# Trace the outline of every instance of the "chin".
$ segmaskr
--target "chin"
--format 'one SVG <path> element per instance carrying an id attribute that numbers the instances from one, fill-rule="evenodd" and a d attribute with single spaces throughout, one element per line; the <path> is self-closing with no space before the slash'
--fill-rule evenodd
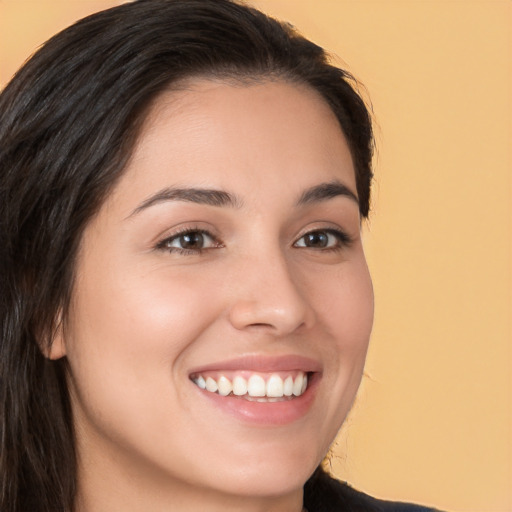
<path id="1" fill-rule="evenodd" d="M 272 461 L 265 466 L 249 467 L 241 467 L 233 474 L 229 487 L 224 490 L 230 493 L 246 496 L 274 497 L 290 494 L 302 488 L 317 466 L 317 464 L 313 465 L 300 463 L 294 465 L 278 464 Z"/>
<path id="2" fill-rule="evenodd" d="M 305 449 L 305 443 L 297 436 L 296 442 L 292 444 L 288 442 L 286 446 L 271 446 L 272 443 L 254 449 L 242 456 L 238 454 L 231 459 L 234 462 L 227 462 L 227 457 L 223 468 L 211 475 L 216 480 L 209 482 L 211 486 L 225 492 L 248 496 L 268 497 L 289 494 L 301 489 L 323 459 L 324 451 L 317 449 L 312 445 Z"/>

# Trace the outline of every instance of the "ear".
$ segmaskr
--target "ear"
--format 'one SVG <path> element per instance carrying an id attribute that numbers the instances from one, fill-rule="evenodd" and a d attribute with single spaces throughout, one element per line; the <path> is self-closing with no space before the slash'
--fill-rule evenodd
<path id="1" fill-rule="evenodd" d="M 46 351 L 46 357 L 51 360 L 56 360 L 66 356 L 66 349 L 64 341 L 64 337 L 61 333 L 62 329 L 60 326 L 59 328 L 60 333 L 56 334 L 52 340 L 50 347 Z"/>
<path id="2" fill-rule="evenodd" d="M 50 345 L 44 348 L 43 353 L 48 359 L 52 360 L 56 360 L 66 356 L 66 348 L 64 332 L 63 318 L 62 311 L 59 312 L 57 316 L 55 325 L 50 341 Z"/>

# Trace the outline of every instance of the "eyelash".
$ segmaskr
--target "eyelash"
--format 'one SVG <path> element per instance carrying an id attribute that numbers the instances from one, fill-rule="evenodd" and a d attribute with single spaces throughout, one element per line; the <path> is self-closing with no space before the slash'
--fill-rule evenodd
<path id="1" fill-rule="evenodd" d="M 218 239 L 208 231 L 200 228 L 185 228 L 177 232 L 161 241 L 157 244 L 156 249 L 178 254 L 183 255 L 196 255 L 201 254 L 212 249 L 220 248 L 224 247 Z M 344 231 L 330 228 L 324 229 L 315 229 L 302 234 L 293 245 L 295 247 L 302 247 L 325 252 L 334 252 L 339 251 L 351 245 L 353 241 L 351 237 Z M 212 240 L 214 245 L 210 247 L 198 249 L 190 249 L 175 247 L 169 245 L 183 236 L 198 234 L 204 237 L 208 237 Z M 297 246 L 298 242 L 308 235 L 314 235 L 316 234 L 324 234 L 334 236 L 337 242 L 335 246 L 320 248 L 309 247 L 305 245 Z"/>
<path id="2" fill-rule="evenodd" d="M 156 249 L 163 250 L 173 253 L 184 255 L 190 255 L 201 254 L 210 249 L 224 247 L 217 239 L 217 238 L 208 231 L 200 228 L 185 228 L 175 233 L 171 236 L 166 238 L 157 244 Z M 197 249 L 190 249 L 175 247 L 171 247 L 170 244 L 178 239 L 187 235 L 192 235 L 194 234 L 198 234 L 211 239 L 214 243 L 213 247 Z"/>
<path id="3" fill-rule="evenodd" d="M 309 247 L 310 249 L 326 252 L 336 252 L 341 250 L 350 246 L 353 241 L 351 237 L 345 232 L 339 229 L 327 228 L 322 229 L 314 229 L 305 233 L 294 243 L 294 247 L 297 247 L 297 243 L 305 237 L 309 235 L 326 234 L 332 236 L 336 239 L 336 245 L 330 247 L 320 248 Z M 307 248 L 309 246 L 299 246 Z"/>

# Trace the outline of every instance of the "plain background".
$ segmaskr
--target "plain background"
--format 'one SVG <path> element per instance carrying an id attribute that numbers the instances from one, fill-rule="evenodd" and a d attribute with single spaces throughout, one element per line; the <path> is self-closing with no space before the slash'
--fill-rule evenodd
<path id="1" fill-rule="evenodd" d="M 340 434 L 330 459 L 333 473 L 360 489 L 380 497 L 420 502 L 455 512 L 512 512 L 511 308 L 511 285 L 511 36 L 512 2 L 504 0 L 255 0 L 252 4 L 297 26 L 304 34 L 339 57 L 337 62 L 352 71 L 366 86 L 374 108 L 378 149 L 375 161 L 376 177 L 371 219 L 365 226 L 365 243 L 376 292 L 376 319 L 365 376 L 355 407 Z M 0 0 L 0 87 L 4 86 L 18 67 L 48 37 L 84 15 L 123 2 L 114 0 Z"/>

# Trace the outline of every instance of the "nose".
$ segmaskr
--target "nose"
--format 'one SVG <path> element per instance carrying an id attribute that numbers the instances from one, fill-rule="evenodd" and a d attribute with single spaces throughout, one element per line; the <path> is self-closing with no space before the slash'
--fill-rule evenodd
<path id="1" fill-rule="evenodd" d="M 308 298 L 298 281 L 298 276 L 294 275 L 284 257 L 273 257 L 252 258 L 244 263 L 233 287 L 234 295 L 229 314 L 230 323 L 238 330 L 255 329 L 267 330 L 275 336 L 283 336 L 294 332 L 312 322 L 313 312 L 308 302 Z"/>

